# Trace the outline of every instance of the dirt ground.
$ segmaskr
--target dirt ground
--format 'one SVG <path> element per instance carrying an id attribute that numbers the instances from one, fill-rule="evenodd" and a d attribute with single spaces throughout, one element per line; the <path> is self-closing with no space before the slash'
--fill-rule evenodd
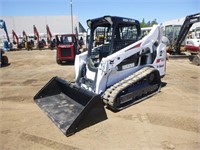
<path id="1" fill-rule="evenodd" d="M 10 65 L 0 69 L 0 149 L 3 150 L 106 150 L 168 150 L 200 150 L 200 68 L 191 64 L 187 59 L 179 59 L 167 61 L 167 71 L 166 76 L 161 80 L 167 85 L 162 88 L 160 93 L 142 102 L 132 106 L 120 112 L 114 113 L 106 108 L 108 119 L 83 130 L 67 138 L 42 111 L 33 101 L 34 95 L 54 76 L 58 76 L 66 80 L 70 81 L 74 80 L 75 74 L 73 65 L 57 65 L 55 60 L 56 50 L 40 50 L 27 51 L 14 51 L 6 53 L 10 61 Z"/>

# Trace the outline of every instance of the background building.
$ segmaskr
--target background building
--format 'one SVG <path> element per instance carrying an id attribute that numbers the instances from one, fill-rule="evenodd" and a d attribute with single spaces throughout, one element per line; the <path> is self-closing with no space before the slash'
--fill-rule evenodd
<path id="1" fill-rule="evenodd" d="M 164 26 L 164 27 L 170 25 L 182 25 L 185 20 L 185 17 L 181 18 L 180 18 L 166 21 L 161 24 Z M 190 31 L 194 30 L 196 27 L 200 27 L 200 22 L 196 22 L 198 23 L 195 23 L 191 26 Z"/>
<path id="2" fill-rule="evenodd" d="M 26 34 L 31 36 L 34 35 L 33 26 L 34 25 L 35 25 L 41 37 L 45 37 L 46 35 L 46 25 L 48 25 L 50 29 L 52 34 L 55 35 L 55 34 L 72 33 L 72 27 L 71 20 L 71 16 L 8 16 L 0 18 L 1 19 L 2 19 L 5 21 L 9 36 L 12 40 L 12 30 L 14 30 L 19 37 L 23 37 L 22 36 L 23 29 L 26 33 Z M 73 16 L 73 33 L 76 33 L 75 30 L 76 27 L 78 31 L 78 33 L 86 32 L 85 30 L 79 21 L 79 19 L 77 16 Z M 3 29 L 0 29 L 0 43 L 6 39 L 6 35 Z"/>

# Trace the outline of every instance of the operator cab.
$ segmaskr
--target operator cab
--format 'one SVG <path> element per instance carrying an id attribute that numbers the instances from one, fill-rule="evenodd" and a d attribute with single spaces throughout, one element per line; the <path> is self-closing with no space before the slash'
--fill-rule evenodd
<path id="1" fill-rule="evenodd" d="M 57 46 L 59 44 L 63 45 L 66 44 L 72 44 L 76 42 L 75 35 L 71 34 L 64 34 L 62 35 L 56 35 Z"/>
<path id="2" fill-rule="evenodd" d="M 93 70 L 97 70 L 97 68 L 103 57 L 106 57 L 118 51 L 139 40 L 141 36 L 141 32 L 140 25 L 139 21 L 132 19 L 113 16 L 105 16 L 103 17 L 90 20 L 87 20 L 88 27 L 90 28 L 90 38 L 88 50 L 89 67 Z"/>

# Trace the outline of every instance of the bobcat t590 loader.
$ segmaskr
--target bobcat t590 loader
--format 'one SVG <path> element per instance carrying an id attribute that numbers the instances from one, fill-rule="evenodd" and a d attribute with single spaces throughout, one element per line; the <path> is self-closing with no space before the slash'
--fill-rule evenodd
<path id="1" fill-rule="evenodd" d="M 136 103 L 157 93 L 158 93 L 161 87 L 161 77 L 165 76 L 166 54 L 166 46 L 162 41 L 162 27 L 159 25 L 155 25 L 147 36 L 141 39 L 141 31 L 139 22 L 133 19 L 111 16 L 104 16 L 104 17 L 88 20 L 87 23 L 91 31 L 90 32 L 89 47 L 88 51 L 82 53 L 76 56 L 75 62 L 76 80 L 74 84 L 56 77 L 52 78 L 38 93 L 34 98 L 35 101 L 39 106 L 62 131 L 62 132 L 68 136 L 88 126 L 106 119 L 107 118 L 104 107 L 104 104 L 113 111 L 118 111 Z M 101 36 L 102 42 L 100 43 L 95 41 L 97 34 Z"/>

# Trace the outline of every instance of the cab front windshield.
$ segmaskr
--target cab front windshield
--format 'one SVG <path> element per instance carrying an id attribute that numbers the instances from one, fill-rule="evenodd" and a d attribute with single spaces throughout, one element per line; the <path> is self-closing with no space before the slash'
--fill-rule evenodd
<path id="1" fill-rule="evenodd" d="M 138 29 L 137 31 L 136 25 L 132 24 L 117 24 L 119 25 L 112 27 L 110 24 L 106 26 L 99 26 L 97 27 L 93 30 L 91 30 L 90 45 L 89 49 L 90 53 L 90 57 L 95 65 L 96 66 L 98 66 L 99 63 L 103 57 L 107 57 L 108 55 L 112 54 L 137 41 L 139 38 Z"/>
<path id="2" fill-rule="evenodd" d="M 74 37 L 71 35 L 57 35 L 57 40 L 59 44 L 70 44 L 74 42 Z"/>
<path id="3" fill-rule="evenodd" d="M 165 27 L 165 36 L 169 39 L 171 44 L 172 44 L 174 40 L 178 38 L 181 27 L 181 25 L 169 25 Z"/>

